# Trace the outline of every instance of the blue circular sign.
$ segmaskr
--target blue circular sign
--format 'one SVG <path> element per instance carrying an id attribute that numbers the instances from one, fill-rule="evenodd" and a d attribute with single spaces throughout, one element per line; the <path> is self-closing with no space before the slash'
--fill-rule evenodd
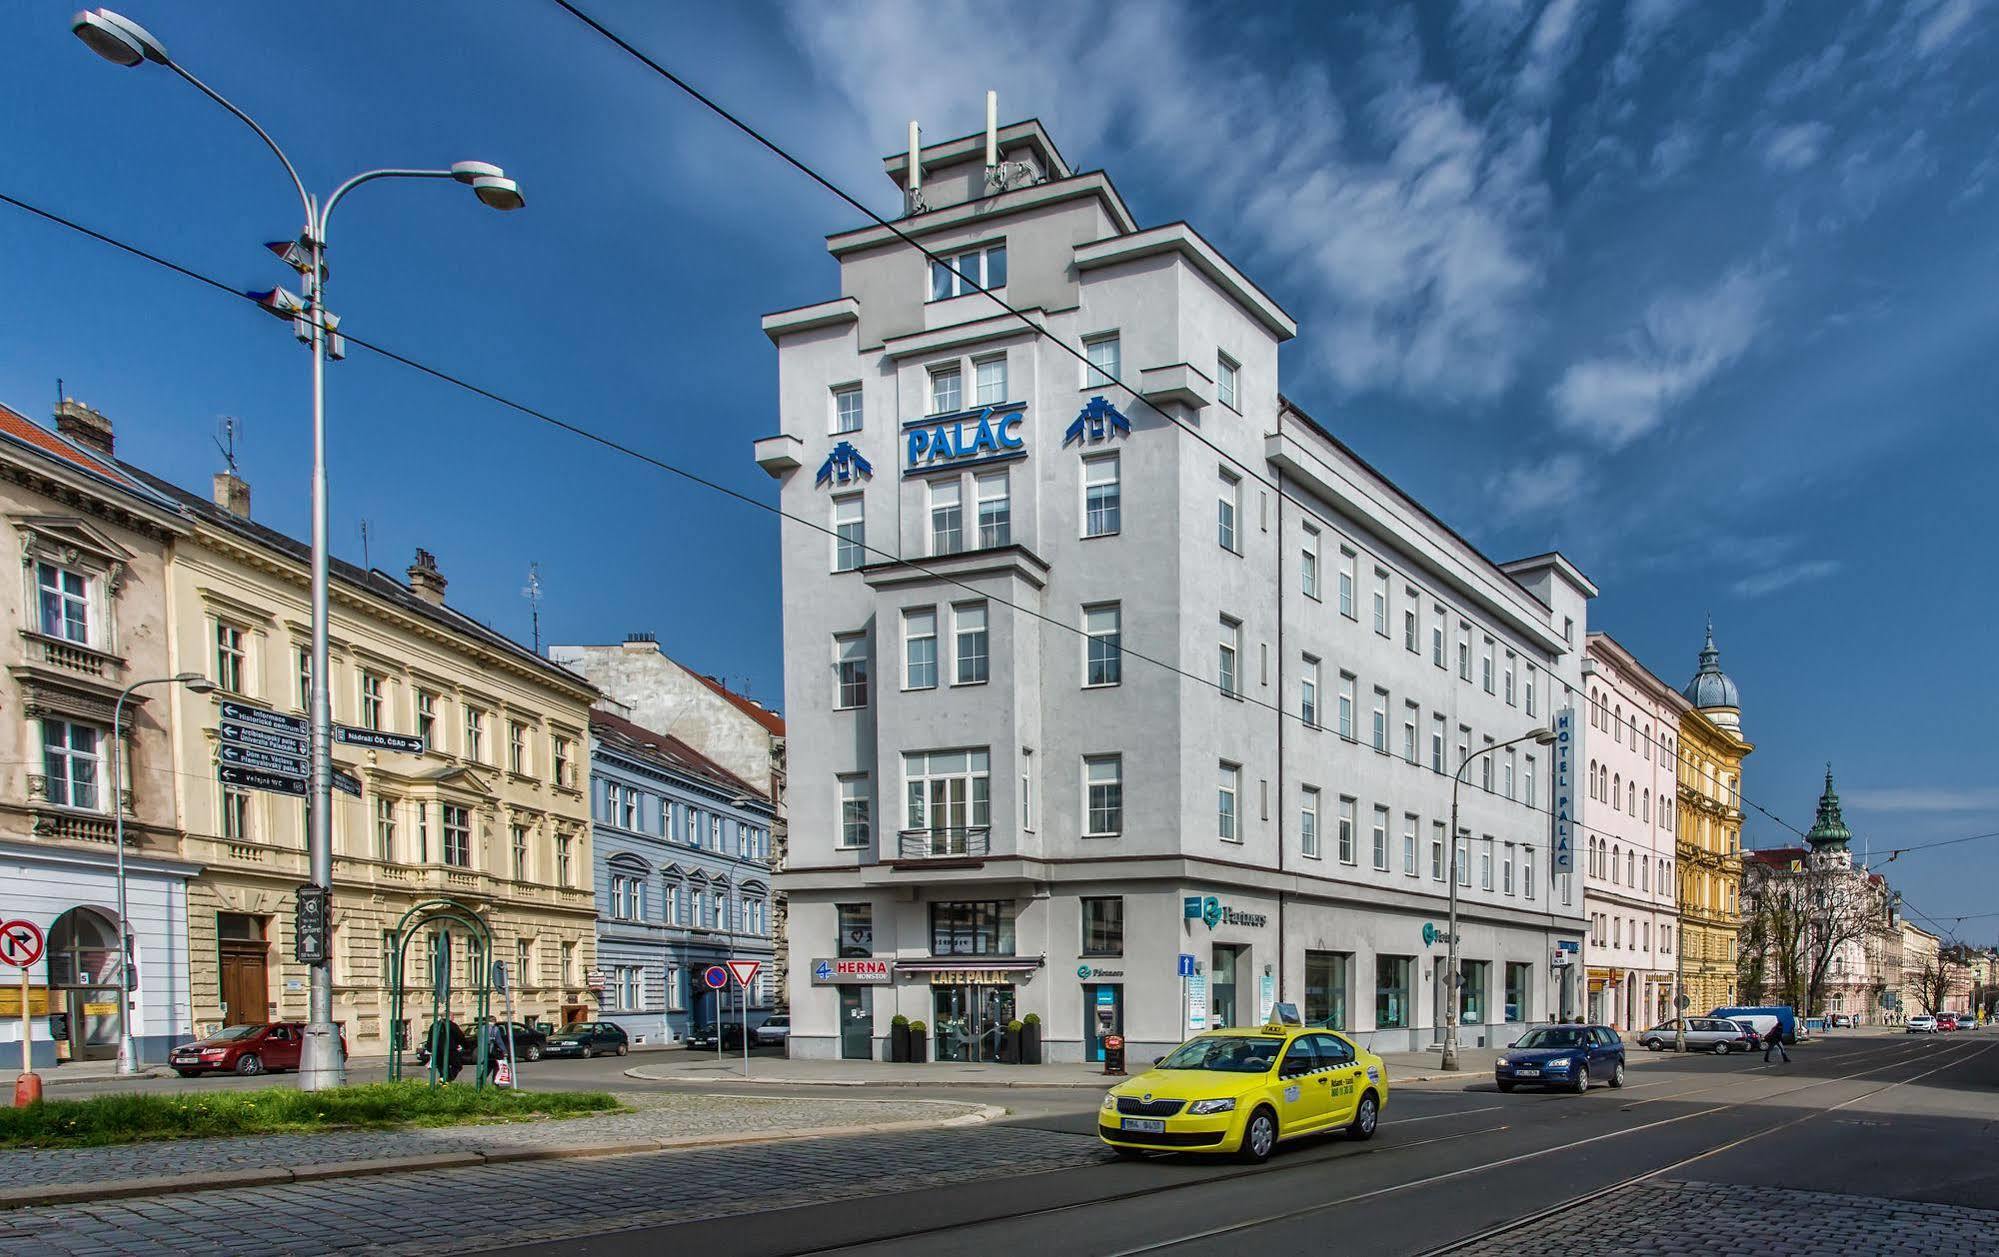
<path id="1" fill-rule="evenodd" d="M 727 969 L 721 965 L 711 965 L 703 971 L 703 980 L 705 985 L 712 989 L 721 989 L 728 985 L 729 977 Z"/>

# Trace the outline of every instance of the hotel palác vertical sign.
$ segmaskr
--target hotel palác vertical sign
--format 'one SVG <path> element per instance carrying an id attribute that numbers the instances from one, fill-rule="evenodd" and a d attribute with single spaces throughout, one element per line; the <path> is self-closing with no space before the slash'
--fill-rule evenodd
<path id="1" fill-rule="evenodd" d="M 1551 872 L 1564 874 L 1573 872 L 1574 862 L 1573 852 L 1575 803 L 1574 796 L 1574 778 L 1577 731 L 1573 707 L 1564 707 L 1557 712 L 1555 719 L 1554 828 Z"/>

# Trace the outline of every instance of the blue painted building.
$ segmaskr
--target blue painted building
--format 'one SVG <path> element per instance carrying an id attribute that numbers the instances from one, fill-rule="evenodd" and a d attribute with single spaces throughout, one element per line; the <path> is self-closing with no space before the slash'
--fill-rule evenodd
<path id="1" fill-rule="evenodd" d="M 771 879 L 773 806 L 767 795 L 682 742 L 606 712 L 592 712 L 593 873 L 598 913 L 597 980 L 600 1016 L 624 1026 L 638 1044 L 662 1044 L 683 1040 L 691 1026 L 714 1020 L 717 998 L 701 981 L 703 969 L 732 960 L 756 960 L 762 966 L 750 993 L 749 1020 L 752 1028 L 770 1015 L 774 942 Z M 726 1007 L 730 1020 L 738 1015 L 735 991 L 728 989 Z"/>

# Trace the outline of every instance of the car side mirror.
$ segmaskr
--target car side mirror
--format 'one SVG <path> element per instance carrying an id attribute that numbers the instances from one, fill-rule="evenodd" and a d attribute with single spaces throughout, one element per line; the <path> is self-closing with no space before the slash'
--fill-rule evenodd
<path id="1" fill-rule="evenodd" d="M 1156 1066 L 1160 1065 L 1164 1061 L 1164 1056 L 1157 1056 L 1153 1058 L 1152 1064 Z"/>
<path id="2" fill-rule="evenodd" d="M 1518 1040 L 1510 1042 L 1505 1046 L 1510 1049 L 1518 1047 Z"/>

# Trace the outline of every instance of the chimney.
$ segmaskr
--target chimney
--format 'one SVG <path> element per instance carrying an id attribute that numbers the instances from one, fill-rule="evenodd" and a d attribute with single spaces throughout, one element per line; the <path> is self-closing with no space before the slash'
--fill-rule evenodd
<path id="1" fill-rule="evenodd" d="M 234 516 L 247 520 L 251 514 L 250 488 L 246 481 L 232 471 L 226 471 L 213 475 L 213 502 Z"/>
<path id="2" fill-rule="evenodd" d="M 70 398 L 63 398 L 55 409 L 54 416 L 58 433 L 107 457 L 114 456 L 113 427 L 111 421 L 99 412 Z"/>
<path id="3" fill-rule="evenodd" d="M 633 632 L 628 634 L 621 646 L 626 652 L 658 653 L 658 649 L 655 632 Z"/>
<path id="4" fill-rule="evenodd" d="M 426 550 L 418 548 L 415 561 L 406 572 L 412 592 L 429 603 L 438 606 L 444 605 L 447 582 L 437 567 L 434 556 Z"/>

